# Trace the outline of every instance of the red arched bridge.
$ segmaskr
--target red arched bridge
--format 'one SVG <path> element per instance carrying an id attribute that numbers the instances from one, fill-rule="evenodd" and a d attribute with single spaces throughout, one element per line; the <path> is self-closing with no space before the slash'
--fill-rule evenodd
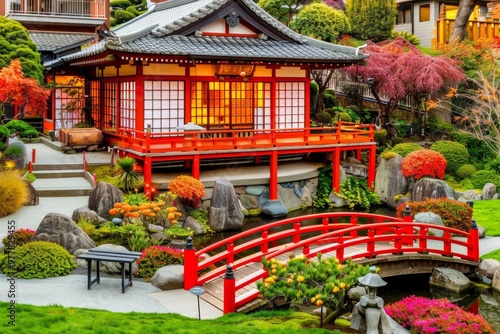
<path id="1" fill-rule="evenodd" d="M 478 231 L 474 221 L 468 232 L 442 226 L 413 222 L 408 209 L 403 219 L 380 215 L 363 213 L 332 213 L 316 214 L 287 219 L 264 225 L 242 232 L 197 251 L 189 238 L 184 255 L 184 289 L 190 289 L 195 286 L 204 286 L 206 293 L 201 297 L 225 313 L 234 312 L 246 304 L 258 298 L 259 292 L 256 288 L 255 282 L 268 276 L 261 263 L 263 258 L 285 261 L 293 255 L 303 254 L 311 258 L 321 253 L 325 256 L 335 257 L 341 261 L 349 259 L 365 264 L 375 264 L 380 267 L 381 277 L 430 272 L 437 266 L 446 266 L 465 272 L 473 272 L 479 263 L 479 246 Z"/>

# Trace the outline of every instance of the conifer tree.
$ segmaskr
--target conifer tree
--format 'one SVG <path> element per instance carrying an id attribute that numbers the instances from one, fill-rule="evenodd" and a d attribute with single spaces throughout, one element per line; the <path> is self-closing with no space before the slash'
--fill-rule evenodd
<path id="1" fill-rule="evenodd" d="M 351 24 L 352 31 L 352 35 L 359 39 L 370 40 L 377 42 L 389 39 L 394 28 L 397 12 L 395 0 L 346 0 L 346 12 Z"/>

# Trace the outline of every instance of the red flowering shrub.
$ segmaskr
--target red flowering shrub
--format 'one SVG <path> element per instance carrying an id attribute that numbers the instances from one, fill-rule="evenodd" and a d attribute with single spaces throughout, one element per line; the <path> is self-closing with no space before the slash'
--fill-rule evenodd
<path id="1" fill-rule="evenodd" d="M 30 229 L 27 229 L 21 228 L 16 230 L 11 234 L 9 234 L 2 239 L 2 243 L 4 244 L 5 248 L 5 252 L 7 253 L 15 248 L 15 247 L 20 246 L 29 242 L 31 238 L 35 235 L 35 231 Z"/>
<path id="2" fill-rule="evenodd" d="M 409 206 L 411 215 L 413 216 L 418 213 L 423 212 L 431 212 L 441 217 L 443 222 L 446 227 L 455 228 L 467 232 L 469 231 L 473 210 L 464 202 L 459 201 L 446 198 L 442 198 L 438 199 L 428 199 L 424 201 L 407 202 L 400 205 L 396 208 L 396 214 L 398 218 L 403 218 L 406 206 Z"/>
<path id="3" fill-rule="evenodd" d="M 410 176 L 417 180 L 423 177 L 429 177 L 443 179 L 447 163 L 443 155 L 438 152 L 424 149 L 415 151 L 407 155 L 402 161 L 402 172 L 405 177 L 409 177 Z"/>
<path id="4" fill-rule="evenodd" d="M 387 305 L 385 308 L 385 312 L 404 327 L 414 333 L 427 334 L 434 333 L 447 334 L 475 334 L 494 333 L 492 327 L 479 315 L 475 315 L 465 311 L 446 299 L 429 299 L 421 297 L 410 296 L 398 302 Z"/>
<path id="5" fill-rule="evenodd" d="M 140 277 L 150 279 L 158 269 L 169 264 L 183 264 L 183 254 L 182 250 L 170 247 L 157 245 L 155 246 L 151 246 L 143 250 L 141 257 L 137 261 L 138 266 L 139 264 L 139 269 L 136 274 Z"/>

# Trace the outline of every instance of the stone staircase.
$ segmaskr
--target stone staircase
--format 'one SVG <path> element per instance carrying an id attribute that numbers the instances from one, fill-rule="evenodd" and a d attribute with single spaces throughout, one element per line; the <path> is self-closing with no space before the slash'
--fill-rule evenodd
<path id="1" fill-rule="evenodd" d="M 93 189 L 93 180 L 92 175 L 84 170 L 82 164 L 33 164 L 33 172 L 37 179 L 31 184 L 37 191 L 40 197 L 62 197 L 89 196 Z"/>

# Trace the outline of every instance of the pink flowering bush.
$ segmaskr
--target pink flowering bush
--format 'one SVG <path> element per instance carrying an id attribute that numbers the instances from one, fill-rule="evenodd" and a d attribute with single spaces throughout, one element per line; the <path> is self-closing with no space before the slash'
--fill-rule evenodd
<path id="1" fill-rule="evenodd" d="M 29 242 L 31 238 L 35 235 L 36 232 L 34 230 L 21 228 L 16 230 L 12 233 L 7 235 L 2 239 L 2 243 L 4 244 L 5 248 L 5 253 L 7 253 L 14 249 L 15 247 L 23 245 Z"/>
<path id="2" fill-rule="evenodd" d="M 150 279 L 158 269 L 169 264 L 183 264 L 183 251 L 179 249 L 174 248 L 165 246 L 155 245 L 156 246 L 151 246 L 143 250 L 141 257 L 137 261 L 138 266 L 139 264 L 139 269 L 136 274 L 140 277 Z"/>
<path id="3" fill-rule="evenodd" d="M 426 334 L 436 333 L 445 334 L 483 334 L 488 333 L 495 334 L 490 325 L 479 315 L 475 315 L 465 311 L 446 299 L 429 299 L 422 297 L 411 296 L 391 304 L 385 306 L 385 312 L 404 327 L 413 333 Z"/>
<path id="4" fill-rule="evenodd" d="M 443 179 L 445 173 L 447 162 L 441 153 L 435 151 L 423 149 L 425 150 L 419 150 L 409 153 L 402 161 L 402 174 L 406 177 L 410 176 L 417 180 L 427 177 Z"/>

